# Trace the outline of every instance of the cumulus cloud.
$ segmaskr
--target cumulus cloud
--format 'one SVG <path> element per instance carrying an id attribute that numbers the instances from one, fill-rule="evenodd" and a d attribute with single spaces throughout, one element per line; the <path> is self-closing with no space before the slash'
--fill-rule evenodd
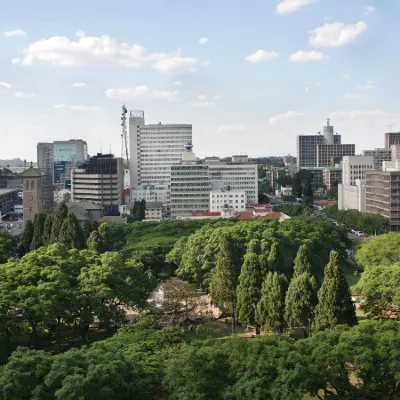
<path id="1" fill-rule="evenodd" d="M 369 5 L 367 6 L 366 6 L 364 10 L 364 14 L 367 15 L 371 14 L 376 11 L 375 7 L 370 5 Z"/>
<path id="2" fill-rule="evenodd" d="M 211 62 L 209 60 L 205 60 L 203 63 L 204 64 L 202 65 L 207 67 L 211 65 Z"/>
<path id="3" fill-rule="evenodd" d="M 197 101 L 192 104 L 193 107 L 207 107 L 215 105 L 216 103 L 226 95 L 226 93 L 221 93 L 209 98 L 210 97 L 204 95 L 200 95 L 197 97 Z"/>
<path id="4" fill-rule="evenodd" d="M 139 68 L 149 65 L 154 69 L 164 73 L 175 73 L 194 72 L 197 61 L 196 57 L 183 57 L 179 48 L 177 51 L 169 53 L 148 53 L 144 47 L 136 44 L 120 43 L 106 35 L 100 36 L 86 36 L 84 32 L 77 32 L 75 39 L 70 40 L 69 38 L 61 36 L 55 36 L 32 43 L 27 48 L 22 50 L 20 56 L 11 60 L 15 64 L 30 65 L 37 60 L 41 61 L 50 62 L 61 67 L 81 66 L 104 65 L 116 65 L 128 68 Z"/>
<path id="5" fill-rule="evenodd" d="M 319 0 L 281 0 L 279 4 L 276 7 L 276 13 L 281 14 L 285 14 L 294 12 L 303 7 L 311 4 L 318 3 Z"/>
<path id="6" fill-rule="evenodd" d="M 95 106 L 74 105 L 59 104 L 55 105 L 52 107 L 57 110 L 72 111 L 99 111 L 100 109 L 99 107 Z"/>
<path id="7" fill-rule="evenodd" d="M 88 86 L 86 82 L 76 82 L 71 85 L 75 88 L 84 88 Z"/>
<path id="8" fill-rule="evenodd" d="M 309 88 L 307 85 L 304 89 L 307 94 L 309 92 Z"/>
<path id="9" fill-rule="evenodd" d="M 317 48 L 324 47 L 341 47 L 346 45 L 352 42 L 367 29 L 367 25 L 364 21 L 360 21 L 355 24 L 347 24 L 338 22 L 332 23 L 328 23 L 313 30 L 309 32 L 309 42 L 312 46 Z"/>
<path id="10" fill-rule="evenodd" d="M 270 52 L 263 50 L 257 50 L 257 51 L 245 57 L 245 60 L 251 63 L 257 63 L 270 60 L 275 59 L 279 57 L 279 54 L 275 51 L 268 51 Z"/>
<path id="11" fill-rule="evenodd" d="M 316 51 L 297 51 L 296 53 L 292 54 L 288 59 L 292 62 L 304 62 L 317 61 L 321 61 L 329 58 L 328 57 L 328 56 L 320 52 Z"/>
<path id="12" fill-rule="evenodd" d="M 9 90 L 11 87 L 11 85 L 9 83 L 5 82 L 0 82 L 0 92 Z"/>
<path id="13" fill-rule="evenodd" d="M 20 98 L 26 98 L 24 99 L 35 98 L 36 96 L 36 94 L 32 92 L 17 92 L 13 95 L 15 95 L 15 97 Z"/>
<path id="14" fill-rule="evenodd" d="M 218 131 L 219 133 L 230 132 L 242 132 L 247 130 L 246 126 L 238 124 L 229 124 L 218 127 Z"/>
<path id="15" fill-rule="evenodd" d="M 155 99 L 160 100 L 175 101 L 179 99 L 179 91 L 154 91 L 150 90 L 147 86 L 138 86 L 130 88 L 107 89 L 105 93 L 108 98 L 115 100 L 125 101 L 132 100 L 150 100 Z"/>
<path id="16" fill-rule="evenodd" d="M 304 115 L 304 113 L 290 110 L 289 112 L 278 114 L 273 117 L 269 118 L 269 122 L 271 125 L 290 120 L 294 118 L 299 117 Z"/>
<path id="17" fill-rule="evenodd" d="M 371 90 L 375 88 L 375 81 L 371 80 L 368 80 L 366 84 L 364 85 L 361 84 L 357 85 L 357 88 L 361 90 Z"/>
<path id="18" fill-rule="evenodd" d="M 347 99 L 359 99 L 361 98 L 360 94 L 354 93 L 348 93 L 343 96 Z"/>
<path id="19" fill-rule="evenodd" d="M 343 78 L 347 80 L 348 79 L 350 79 L 350 75 L 348 73 L 344 73 L 346 74 L 343 74 Z"/>
<path id="20" fill-rule="evenodd" d="M 199 39 L 198 42 L 199 44 L 203 45 L 209 43 L 210 39 L 206 37 L 203 37 Z"/>
<path id="21" fill-rule="evenodd" d="M 9 37 L 23 36 L 27 36 L 26 32 L 20 29 L 15 29 L 13 30 L 7 31 L 3 33 L 4 36 Z"/>
<path id="22" fill-rule="evenodd" d="M 175 80 L 174 85 L 179 86 L 183 85 L 182 84 L 182 82 L 180 81 L 176 81 Z"/>

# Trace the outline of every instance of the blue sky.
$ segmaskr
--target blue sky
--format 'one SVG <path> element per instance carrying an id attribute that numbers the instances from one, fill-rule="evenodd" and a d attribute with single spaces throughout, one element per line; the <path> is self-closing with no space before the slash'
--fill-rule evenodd
<path id="1" fill-rule="evenodd" d="M 101 150 L 121 154 L 120 127 L 120 107 L 124 102 L 129 109 L 145 110 L 146 122 L 176 122 L 193 123 L 194 150 L 198 156 L 214 155 L 227 156 L 235 153 L 259 156 L 295 154 L 297 133 L 313 134 L 321 130 L 328 115 L 344 143 L 356 143 L 356 151 L 383 146 L 383 133 L 391 129 L 400 131 L 398 65 L 400 28 L 396 19 L 400 10 L 399 0 L 250 0 L 246 2 L 238 0 L 169 1 L 155 0 L 120 2 L 97 0 L 58 2 L 22 0 L 11 2 L 3 1 L 0 19 L 0 159 L 17 157 L 36 160 L 36 142 L 77 138 L 86 139 L 91 155 Z"/>

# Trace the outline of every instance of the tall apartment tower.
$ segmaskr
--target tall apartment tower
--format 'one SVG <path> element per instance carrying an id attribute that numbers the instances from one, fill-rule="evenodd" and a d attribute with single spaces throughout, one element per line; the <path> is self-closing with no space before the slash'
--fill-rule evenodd
<path id="1" fill-rule="evenodd" d="M 88 201 L 102 205 L 106 215 L 118 215 L 120 206 L 124 203 L 124 198 L 123 193 L 124 185 L 123 181 L 124 175 L 123 161 L 122 158 L 116 158 L 111 154 L 98 154 L 92 157 L 78 169 L 72 169 L 71 174 L 72 181 L 71 184 L 71 202 Z"/>
<path id="2" fill-rule="evenodd" d="M 297 165 L 299 168 L 310 167 L 333 167 L 341 161 L 344 156 L 351 156 L 355 154 L 355 144 L 341 144 L 341 135 L 334 134 L 334 127 L 330 123 L 329 118 L 327 121 L 327 125 L 323 127 L 323 134 L 320 133 L 316 135 L 297 135 Z"/>
<path id="3" fill-rule="evenodd" d="M 390 148 L 391 145 L 396 144 L 400 144 L 400 132 L 389 132 L 384 134 L 384 147 L 386 148 Z"/>
<path id="4" fill-rule="evenodd" d="M 391 161 L 392 159 L 392 150 L 389 148 L 377 148 L 373 150 L 365 150 L 362 152 L 363 156 L 372 156 L 374 160 L 374 169 L 379 170 L 383 169 L 382 168 L 382 163 L 385 161 Z"/>
<path id="5" fill-rule="evenodd" d="M 129 124 L 130 158 L 130 172 L 131 188 L 136 189 L 144 185 L 169 185 L 170 181 L 171 166 L 179 164 L 185 151 L 184 147 L 185 143 L 192 142 L 192 124 L 145 124 L 144 111 L 130 111 Z"/>
<path id="6" fill-rule="evenodd" d="M 70 188 L 70 180 L 71 170 L 78 167 L 82 163 L 86 161 L 88 157 L 87 143 L 79 138 L 66 141 L 55 141 L 51 143 L 42 142 L 37 144 L 37 152 L 38 168 L 50 168 L 53 184 L 61 188 Z"/>

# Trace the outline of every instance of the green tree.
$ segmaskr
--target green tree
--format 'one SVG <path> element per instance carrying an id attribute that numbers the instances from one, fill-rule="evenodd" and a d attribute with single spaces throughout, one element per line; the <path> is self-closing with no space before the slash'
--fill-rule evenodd
<path id="1" fill-rule="evenodd" d="M 146 202 L 143 198 L 142 200 L 135 200 L 133 207 L 131 211 L 131 217 L 129 222 L 141 221 L 145 218 Z"/>
<path id="2" fill-rule="evenodd" d="M 310 336 L 311 332 L 311 328 L 314 317 L 315 308 L 318 302 L 318 285 L 314 276 L 307 272 L 305 272 L 292 278 L 289 285 L 285 300 L 285 318 L 288 324 L 292 328 L 298 327 L 300 326 L 304 328 L 305 336 Z"/>
<path id="3" fill-rule="evenodd" d="M 47 214 L 46 216 L 43 233 L 43 241 L 44 245 L 49 245 L 50 243 L 52 229 L 53 221 L 53 215 L 51 214 Z"/>
<path id="4" fill-rule="evenodd" d="M 8 258 L 12 257 L 16 255 L 16 241 L 11 235 L 4 231 L 0 230 L 0 264 L 7 262 Z"/>
<path id="5" fill-rule="evenodd" d="M 262 276 L 259 253 L 260 249 L 260 243 L 256 240 L 252 240 L 249 244 L 244 260 L 239 278 L 239 285 L 237 289 L 237 300 L 238 318 L 241 323 L 251 325 L 255 323 L 255 313 L 256 307 L 261 296 Z"/>
<path id="6" fill-rule="evenodd" d="M 67 217 L 62 224 L 61 229 L 59 233 L 59 237 L 58 241 L 65 246 L 70 249 L 76 248 L 77 249 L 82 249 L 84 246 L 83 237 L 83 233 L 78 221 L 75 215 L 70 212 Z"/>
<path id="7" fill-rule="evenodd" d="M 32 221 L 28 220 L 24 225 L 24 230 L 22 236 L 19 250 L 20 256 L 22 256 L 31 250 L 30 249 L 34 233 L 34 226 Z"/>
<path id="8" fill-rule="evenodd" d="M 367 234 L 381 234 L 388 231 L 390 223 L 389 219 L 383 216 L 378 214 L 366 213 L 361 213 L 361 214 L 357 222 L 356 228 L 361 231 Z"/>
<path id="9" fill-rule="evenodd" d="M 99 227 L 89 235 L 87 242 L 87 247 L 91 250 L 96 252 L 100 254 L 110 251 L 114 250 L 113 248 L 113 244 L 116 239 L 111 228 L 111 224 L 106 222 L 99 225 Z"/>
<path id="10" fill-rule="evenodd" d="M 362 243 L 355 253 L 355 259 L 359 265 L 366 267 L 370 266 L 389 265 L 400 262 L 400 234 L 393 232 L 370 238 Z"/>
<path id="11" fill-rule="evenodd" d="M 33 223 L 34 227 L 34 232 L 30 248 L 30 250 L 35 250 L 47 244 L 44 241 L 44 230 L 45 226 L 46 214 L 40 213 L 39 213 L 35 215 Z"/>
<path id="12" fill-rule="evenodd" d="M 304 244 L 300 246 L 295 259 L 294 262 L 293 278 L 296 278 L 301 275 L 305 273 L 312 274 L 313 270 L 310 258 L 308 244 Z"/>
<path id="13" fill-rule="evenodd" d="M 293 179 L 293 195 L 298 198 L 301 198 L 303 193 L 302 182 L 301 177 L 297 174 L 296 174 Z"/>
<path id="14" fill-rule="evenodd" d="M 287 280 L 285 276 L 276 272 L 269 272 L 264 281 L 262 287 L 261 298 L 257 306 L 255 319 L 258 325 L 265 328 L 282 333 L 284 332 L 285 324 L 285 297 L 288 286 Z"/>
<path id="15" fill-rule="evenodd" d="M 328 192 L 328 198 L 332 200 L 338 200 L 338 181 L 334 181 L 331 185 L 331 186 Z"/>
<path id="16" fill-rule="evenodd" d="M 269 271 L 275 271 L 280 272 L 282 269 L 282 262 L 281 255 L 279 251 L 279 244 L 276 242 L 274 242 L 271 247 L 271 249 L 268 256 L 268 267 Z"/>
<path id="17" fill-rule="evenodd" d="M 212 299 L 215 305 L 226 311 L 231 313 L 232 317 L 232 332 L 236 332 L 237 306 L 237 293 L 238 280 L 240 272 L 240 258 L 237 247 L 235 242 L 235 238 L 228 234 L 224 234 L 220 237 L 219 244 L 219 250 L 216 257 L 216 269 L 211 281 L 210 290 Z"/>
<path id="18" fill-rule="evenodd" d="M 60 202 L 56 207 L 53 213 L 53 219 L 52 230 L 49 244 L 55 243 L 59 241 L 59 239 L 61 228 L 65 219 L 67 218 L 68 214 L 68 209 L 65 203 L 66 202 Z"/>
<path id="19" fill-rule="evenodd" d="M 324 280 L 318 294 L 318 304 L 315 310 L 315 314 L 314 329 L 319 330 L 330 329 L 340 324 L 344 324 L 353 325 L 357 324 L 357 320 L 355 312 L 355 308 L 352 302 L 350 293 L 347 281 L 339 265 L 339 256 L 336 251 L 332 251 L 330 257 L 330 261 L 325 269 Z"/>
<path id="20" fill-rule="evenodd" d="M 92 232 L 98 229 L 99 225 L 98 221 L 95 220 L 91 218 L 90 218 L 85 221 L 83 230 L 84 234 L 85 241 L 87 241 L 89 237 Z"/>

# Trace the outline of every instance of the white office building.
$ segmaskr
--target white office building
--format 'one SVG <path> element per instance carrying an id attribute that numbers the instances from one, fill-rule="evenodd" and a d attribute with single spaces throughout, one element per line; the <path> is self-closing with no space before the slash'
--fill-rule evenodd
<path id="1" fill-rule="evenodd" d="M 372 156 L 374 159 L 374 169 L 379 170 L 383 169 L 382 168 L 382 163 L 385 161 L 391 161 L 392 159 L 392 150 L 389 148 L 377 148 L 373 150 L 365 150 L 362 152 L 364 157 L 365 156 Z"/>
<path id="2" fill-rule="evenodd" d="M 135 189 L 144 185 L 168 185 L 170 181 L 171 166 L 179 164 L 182 158 L 182 155 L 185 150 L 184 145 L 192 142 L 192 124 L 145 124 L 144 111 L 130 111 L 129 126 L 130 156 L 130 174 L 131 188 Z"/>
<path id="3" fill-rule="evenodd" d="M 169 185 L 142 185 L 135 189 L 131 191 L 131 202 L 145 200 L 146 203 L 151 202 L 161 202 L 166 207 L 169 203 L 170 196 L 170 192 Z"/>
<path id="4" fill-rule="evenodd" d="M 246 195 L 247 203 L 258 203 L 258 175 L 257 164 L 252 164 L 248 162 L 248 156 L 244 155 L 232 156 L 232 161 L 223 161 L 215 157 L 206 158 L 204 162 L 209 166 L 209 175 L 211 184 L 217 182 L 221 182 L 225 188 L 229 186 L 232 191 L 245 191 Z"/>
<path id="5" fill-rule="evenodd" d="M 366 194 L 366 186 L 365 181 L 367 172 L 373 170 L 376 161 L 373 156 L 348 156 L 343 157 L 342 168 L 342 183 L 338 187 L 338 208 L 341 210 L 355 209 L 361 212 L 365 212 L 366 206 L 365 202 Z"/>
<path id="6" fill-rule="evenodd" d="M 210 199 L 209 212 L 219 212 L 225 209 L 233 209 L 236 211 L 245 211 L 247 202 L 246 199 L 246 192 L 243 190 L 230 190 L 230 187 L 223 187 L 223 188 L 210 191 Z"/>

